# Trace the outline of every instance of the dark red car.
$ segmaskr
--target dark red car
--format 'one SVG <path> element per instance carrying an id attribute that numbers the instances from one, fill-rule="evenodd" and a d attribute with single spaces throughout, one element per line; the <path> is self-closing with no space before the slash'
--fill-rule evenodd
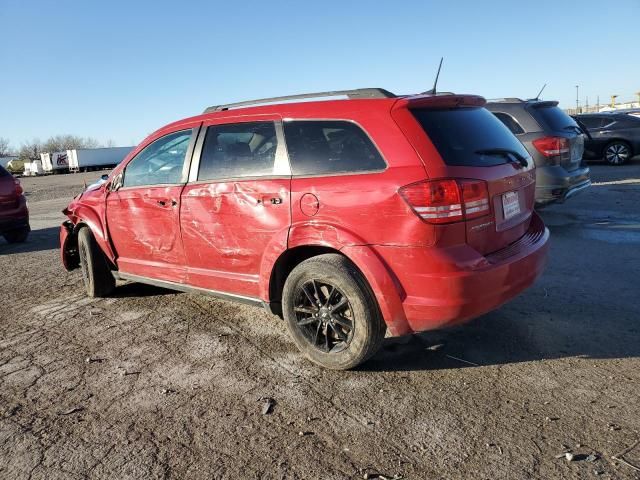
<path id="1" fill-rule="evenodd" d="M 0 165 L 0 233 L 8 243 L 15 243 L 24 242 L 27 238 L 30 231 L 27 203 L 22 187 L 18 179 L 16 178 L 4 168 Z"/>
<path id="2" fill-rule="evenodd" d="M 346 369 L 361 363 L 375 353 L 388 329 L 393 336 L 461 323 L 494 309 L 530 286 L 544 269 L 549 232 L 533 209 L 535 186 L 534 163 L 520 142 L 483 106 L 486 100 L 477 96 L 446 94 L 397 97 L 381 88 L 312 94 L 316 97 L 343 94 L 348 99 L 248 106 L 252 104 L 301 99 L 304 95 L 211 107 L 203 114 L 173 123 L 148 136 L 111 174 L 106 182 L 79 195 L 65 211 L 70 220 L 61 227 L 62 260 L 67 270 L 81 266 L 88 295 L 104 296 L 113 291 L 116 279 L 136 281 L 184 291 L 193 291 L 262 306 L 285 319 L 296 345 L 313 361 L 329 368 Z"/>

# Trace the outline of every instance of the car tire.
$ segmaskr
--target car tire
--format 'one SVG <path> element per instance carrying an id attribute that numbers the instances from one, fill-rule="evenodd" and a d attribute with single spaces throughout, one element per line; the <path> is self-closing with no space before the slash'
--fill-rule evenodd
<path id="1" fill-rule="evenodd" d="M 88 297 L 106 297 L 114 291 L 115 287 L 115 279 L 112 273 L 106 257 L 96 242 L 92 233 L 88 227 L 84 227 L 79 230 L 77 235 L 78 241 L 78 249 L 83 280 Z"/>
<path id="2" fill-rule="evenodd" d="M 611 165 L 617 166 L 625 164 L 633 155 L 631 147 L 628 143 L 620 140 L 614 140 L 606 145 L 603 151 L 603 157 L 608 164 Z"/>
<path id="3" fill-rule="evenodd" d="M 303 261 L 292 270 L 285 282 L 282 301 L 284 317 L 289 331 L 296 345 L 303 354 L 313 362 L 325 368 L 336 370 L 347 370 L 355 367 L 373 356 L 379 348 L 385 336 L 386 327 L 374 295 L 362 274 L 346 257 L 338 254 L 323 254 Z"/>
<path id="4" fill-rule="evenodd" d="M 28 227 L 12 230 L 4 233 L 3 236 L 8 243 L 12 244 L 17 243 L 21 243 L 25 242 L 30 232 L 30 228 Z"/>

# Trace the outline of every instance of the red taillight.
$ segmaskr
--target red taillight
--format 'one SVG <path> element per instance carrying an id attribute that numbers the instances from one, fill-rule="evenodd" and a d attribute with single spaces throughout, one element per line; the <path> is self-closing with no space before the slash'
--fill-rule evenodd
<path id="1" fill-rule="evenodd" d="M 532 142 L 534 146 L 540 153 L 546 157 L 560 156 L 569 153 L 570 149 L 570 143 L 567 138 L 550 136 L 548 137 L 544 137 L 537 139 Z"/>
<path id="2" fill-rule="evenodd" d="M 475 180 L 461 180 L 457 182 L 460 186 L 462 194 L 465 217 L 467 220 L 483 216 L 489 213 L 489 196 L 486 182 Z"/>
<path id="3" fill-rule="evenodd" d="M 14 178 L 15 186 L 15 191 L 17 196 L 19 196 L 23 193 L 23 189 L 21 185 L 19 180 L 16 178 Z"/>
<path id="4" fill-rule="evenodd" d="M 489 198 L 486 182 L 479 180 L 468 180 L 441 179 L 415 183 L 401 188 L 399 192 L 402 196 L 419 216 L 430 223 L 440 224 L 449 223 L 480 217 L 489 213 Z"/>

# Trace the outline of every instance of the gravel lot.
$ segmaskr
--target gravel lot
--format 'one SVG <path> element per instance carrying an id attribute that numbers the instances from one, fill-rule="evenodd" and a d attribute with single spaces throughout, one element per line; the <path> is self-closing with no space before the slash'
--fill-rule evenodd
<path id="1" fill-rule="evenodd" d="M 289 340 L 282 322 L 258 309 L 203 297 L 133 284 L 122 285 L 114 298 L 93 300 L 83 296 L 80 273 L 66 273 L 60 265 L 57 238 L 62 209 L 85 180 L 94 181 L 99 173 L 21 179 L 29 197 L 33 231 L 28 243 L 12 247 L 0 240 L 0 478 L 111 478 L 124 479 L 163 478 L 307 478 L 329 479 L 362 478 L 369 472 L 409 479 L 462 478 L 487 479 L 640 478 L 640 447 L 640 303 L 637 298 L 640 281 L 640 162 L 621 167 L 592 166 L 593 187 L 567 203 L 542 210 L 553 237 L 547 272 L 535 286 L 505 306 L 460 328 L 386 340 L 382 351 L 357 372 L 326 372 L 303 359 Z M 276 401 L 271 414 L 262 415 L 264 397 Z M 570 450 L 575 461 L 556 457 Z"/>

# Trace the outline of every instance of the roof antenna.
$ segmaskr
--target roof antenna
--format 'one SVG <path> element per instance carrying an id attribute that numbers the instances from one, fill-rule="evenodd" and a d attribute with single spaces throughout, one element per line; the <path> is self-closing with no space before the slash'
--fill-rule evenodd
<path id="1" fill-rule="evenodd" d="M 430 90 L 421 93 L 424 94 L 436 94 L 436 89 L 439 76 L 443 61 L 443 57 L 441 57 L 441 58 L 437 72 L 434 82 L 433 88 Z"/>
<path id="2" fill-rule="evenodd" d="M 539 100 L 539 98 L 541 94 L 547 85 L 546 82 L 538 93 L 536 97 L 533 99 L 538 100 Z"/>

